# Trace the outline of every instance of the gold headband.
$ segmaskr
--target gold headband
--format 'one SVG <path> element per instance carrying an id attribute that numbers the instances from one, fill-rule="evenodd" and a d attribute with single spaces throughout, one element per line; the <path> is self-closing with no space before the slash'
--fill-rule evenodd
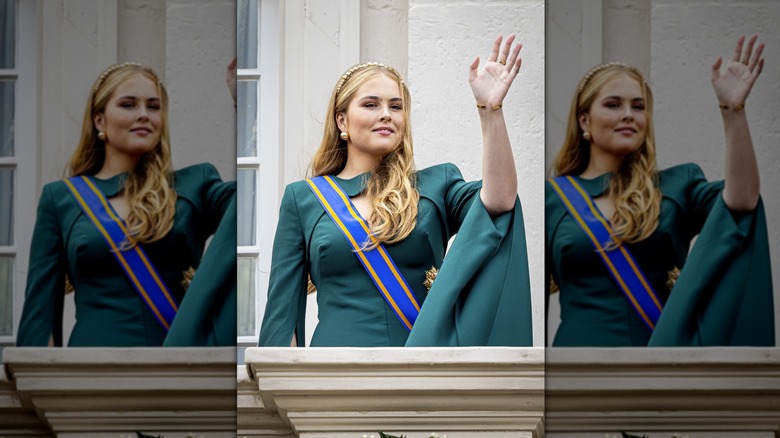
<path id="1" fill-rule="evenodd" d="M 384 65 L 385 64 L 374 62 L 369 62 L 367 63 L 359 64 L 354 66 L 347 71 L 341 78 L 336 88 L 335 94 L 338 95 L 341 89 L 350 76 L 360 70 L 369 66 L 376 66 L 385 68 L 391 71 L 396 75 L 397 75 L 403 87 L 406 87 L 404 82 L 399 72 L 392 67 Z"/>
<path id="2" fill-rule="evenodd" d="M 581 94 L 586 84 L 590 81 L 594 74 L 609 67 L 618 66 L 632 71 L 638 75 L 642 80 L 643 85 L 647 87 L 648 85 L 642 74 L 639 69 L 633 66 L 624 63 L 616 62 L 610 62 L 612 63 L 601 64 L 594 67 L 583 76 L 582 80 L 581 80 L 577 90 L 578 95 Z"/>
<path id="3" fill-rule="evenodd" d="M 97 91 L 107 78 L 109 76 L 114 72 L 119 69 L 128 66 L 135 66 L 143 69 L 149 72 L 158 79 L 159 75 L 152 68 L 136 62 L 125 62 L 123 63 L 115 64 L 110 66 L 103 71 L 98 78 L 93 88 L 93 92 Z M 159 78 L 158 81 L 159 84 Z"/>

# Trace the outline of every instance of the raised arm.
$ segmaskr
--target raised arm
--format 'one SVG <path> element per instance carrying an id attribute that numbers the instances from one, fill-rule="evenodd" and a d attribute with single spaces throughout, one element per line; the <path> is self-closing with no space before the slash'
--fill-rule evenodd
<path id="1" fill-rule="evenodd" d="M 739 38 L 732 57 L 725 66 L 725 70 L 721 72 L 722 58 L 718 58 L 712 67 L 711 81 L 720 105 L 725 134 L 725 186 L 723 192 L 724 201 L 728 208 L 734 211 L 746 211 L 753 210 L 759 201 L 760 181 L 757 163 L 744 106 L 752 87 L 763 68 L 764 61 L 761 55 L 765 45 L 761 42 L 753 51 L 758 35 L 752 35 L 744 49 L 745 35 Z"/>
<path id="2" fill-rule="evenodd" d="M 483 187 L 480 195 L 482 202 L 489 213 L 495 215 L 511 210 L 514 206 L 517 193 L 517 176 L 510 142 L 502 109 L 504 99 L 513 81 L 520 69 L 521 61 L 519 54 L 523 44 L 512 46 L 516 36 L 510 35 L 502 46 L 502 35 L 497 38 L 482 72 L 478 71 L 480 60 L 478 55 L 470 65 L 469 82 L 477 104 L 483 136 Z"/>

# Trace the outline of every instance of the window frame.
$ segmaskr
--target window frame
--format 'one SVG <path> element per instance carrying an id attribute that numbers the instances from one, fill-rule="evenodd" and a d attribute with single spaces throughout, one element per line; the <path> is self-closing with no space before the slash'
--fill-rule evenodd
<path id="1" fill-rule="evenodd" d="M 18 327 L 24 300 L 25 287 L 29 261 L 30 247 L 34 223 L 30 218 L 35 217 L 38 194 L 37 190 L 38 124 L 37 104 L 38 100 L 38 65 L 37 56 L 39 44 L 37 9 L 37 2 L 33 0 L 16 0 L 16 48 L 14 69 L 0 69 L 0 79 L 10 79 L 15 81 L 14 122 L 14 157 L 0 157 L 0 169 L 14 169 L 13 189 L 14 193 L 13 202 L 13 244 L 9 246 L 0 246 L 0 255 L 13 255 L 12 296 L 13 302 L 11 335 L 0 335 L 0 347 L 15 345 Z"/>

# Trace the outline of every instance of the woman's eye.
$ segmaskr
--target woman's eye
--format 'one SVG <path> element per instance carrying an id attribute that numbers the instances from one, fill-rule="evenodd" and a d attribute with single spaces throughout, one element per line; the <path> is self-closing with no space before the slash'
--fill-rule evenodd
<path id="1" fill-rule="evenodd" d="M 645 110 L 645 105 L 639 104 L 638 105 L 634 105 L 634 109 L 639 110 Z"/>
<path id="2" fill-rule="evenodd" d="M 390 107 L 395 110 L 399 110 L 399 111 L 403 109 L 401 105 L 394 105 Z"/>
<path id="3" fill-rule="evenodd" d="M 371 102 L 365 104 L 365 107 L 372 108 L 376 107 L 376 104 Z"/>
<path id="4" fill-rule="evenodd" d="M 152 105 L 148 105 L 150 106 L 146 107 L 152 110 L 160 110 L 160 105 L 154 104 Z"/>
<path id="5" fill-rule="evenodd" d="M 120 103 L 120 107 L 125 108 L 130 108 L 134 107 L 134 103 L 130 102 L 122 102 L 124 103 Z"/>
<path id="6" fill-rule="evenodd" d="M 608 102 L 606 105 L 606 107 L 611 108 L 618 108 L 620 105 L 618 103 L 614 102 Z"/>

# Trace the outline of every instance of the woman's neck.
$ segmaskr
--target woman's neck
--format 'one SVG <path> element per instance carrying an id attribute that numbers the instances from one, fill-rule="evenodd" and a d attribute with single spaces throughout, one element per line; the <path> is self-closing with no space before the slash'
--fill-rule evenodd
<path id="1" fill-rule="evenodd" d="M 95 176 L 102 179 L 110 178 L 116 175 L 126 172 L 130 172 L 134 167 L 140 157 L 121 154 L 112 154 L 108 150 L 102 167 L 96 174 Z"/>
<path id="2" fill-rule="evenodd" d="M 617 172 L 622 164 L 624 157 L 612 154 L 605 153 L 601 153 L 593 148 L 591 148 L 591 152 L 589 162 L 585 170 L 578 176 L 588 179 L 594 178 L 607 173 L 613 173 Z"/>
<path id="3" fill-rule="evenodd" d="M 337 176 L 343 179 L 348 179 L 367 172 L 373 172 L 378 167 L 381 162 L 381 157 L 354 154 L 350 154 L 347 159 L 347 162 L 341 172 Z"/>

